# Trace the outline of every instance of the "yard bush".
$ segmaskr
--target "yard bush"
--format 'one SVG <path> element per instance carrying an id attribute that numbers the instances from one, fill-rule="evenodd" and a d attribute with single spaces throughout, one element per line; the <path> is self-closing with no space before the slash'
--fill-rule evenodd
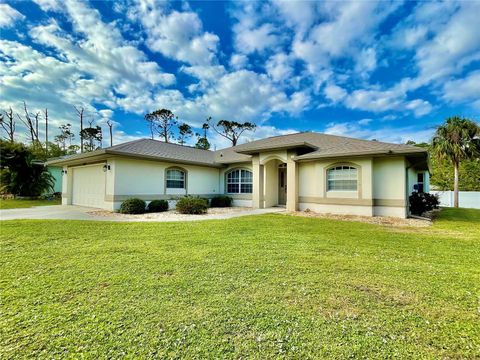
<path id="1" fill-rule="evenodd" d="M 211 207 L 230 207 L 232 204 L 233 199 L 231 197 L 227 196 L 217 196 L 211 199 Z"/>
<path id="2" fill-rule="evenodd" d="M 190 196 L 185 196 L 177 201 L 176 209 L 179 213 L 186 214 L 206 214 L 208 207 L 208 200 L 203 198 Z"/>
<path id="3" fill-rule="evenodd" d="M 32 149 L 20 143 L 11 143 L 0 139 L 0 193 L 5 194 L 11 194 L 17 196 L 35 197 L 40 195 L 45 192 L 53 191 L 55 181 L 52 175 L 48 171 L 41 161 L 35 161 L 35 155 Z"/>
<path id="4" fill-rule="evenodd" d="M 433 209 L 438 208 L 439 202 L 437 195 L 433 195 L 428 193 L 423 193 L 413 192 L 409 197 L 410 211 L 412 214 L 421 216 L 424 213 Z"/>
<path id="5" fill-rule="evenodd" d="M 121 205 L 120 208 L 120 213 L 125 214 L 141 214 L 145 213 L 146 209 L 146 205 L 145 201 L 142 200 L 137 198 L 126 199 Z"/>
<path id="6" fill-rule="evenodd" d="M 167 211 L 169 206 L 168 201 L 164 200 L 153 200 L 148 204 L 147 211 L 150 212 L 162 212 Z"/>

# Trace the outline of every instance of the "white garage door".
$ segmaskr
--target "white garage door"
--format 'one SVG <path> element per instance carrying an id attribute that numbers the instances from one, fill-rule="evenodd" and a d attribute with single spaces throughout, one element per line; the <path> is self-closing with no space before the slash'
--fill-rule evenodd
<path id="1" fill-rule="evenodd" d="M 104 207 L 105 187 L 105 173 L 103 170 L 103 165 L 92 165 L 90 166 L 85 166 L 73 168 L 72 200 L 72 204 L 90 207 Z"/>

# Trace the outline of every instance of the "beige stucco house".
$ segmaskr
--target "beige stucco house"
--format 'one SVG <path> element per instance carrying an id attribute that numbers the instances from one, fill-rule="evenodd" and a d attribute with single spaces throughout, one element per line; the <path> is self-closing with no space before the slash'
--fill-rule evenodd
<path id="1" fill-rule="evenodd" d="M 135 197 L 148 201 L 159 199 L 175 200 L 187 194 L 210 198 L 219 194 L 226 194 L 232 197 L 236 206 L 250 206 L 256 208 L 284 206 L 291 211 L 309 209 L 316 212 L 373 216 L 377 215 L 403 217 L 408 215 L 408 197 L 414 188 L 427 191 L 429 179 L 427 150 L 417 147 L 307 132 L 268 138 L 217 151 L 208 151 L 147 139 L 133 141 L 91 152 L 51 161 L 49 165 L 63 166 L 62 203 L 116 210 L 125 199 Z"/>

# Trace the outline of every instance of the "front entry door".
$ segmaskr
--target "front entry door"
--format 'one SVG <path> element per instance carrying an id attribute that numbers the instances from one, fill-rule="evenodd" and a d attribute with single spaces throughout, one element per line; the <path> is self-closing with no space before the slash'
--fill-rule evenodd
<path id="1" fill-rule="evenodd" d="M 279 183 L 278 204 L 281 205 L 286 205 L 287 181 L 286 183 L 286 168 L 279 168 Z"/>

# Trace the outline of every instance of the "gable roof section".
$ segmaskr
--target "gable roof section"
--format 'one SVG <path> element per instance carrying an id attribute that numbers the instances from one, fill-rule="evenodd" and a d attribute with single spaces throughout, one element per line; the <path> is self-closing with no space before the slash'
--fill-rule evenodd
<path id="1" fill-rule="evenodd" d="M 216 167 L 222 166 L 215 162 L 215 157 L 214 152 L 170 143 L 166 143 L 161 141 L 149 139 L 140 139 L 97 150 L 89 153 L 77 154 L 65 158 L 48 161 L 47 165 L 60 165 L 70 163 L 77 163 L 83 160 L 99 159 L 109 155 L 113 155 L 147 159 L 188 164 L 193 164 Z"/>
<path id="2" fill-rule="evenodd" d="M 395 144 L 369 140 L 365 140 L 340 136 L 309 132 L 305 132 L 273 137 L 255 141 L 237 146 L 233 148 L 236 152 L 247 154 L 251 154 L 269 150 L 284 149 L 307 148 L 311 151 L 295 157 L 295 160 L 303 160 L 323 158 L 349 156 L 370 155 L 397 154 L 403 154 L 426 153 L 425 149 L 409 145 Z"/>
<path id="3" fill-rule="evenodd" d="M 108 154 L 142 157 L 161 160 L 181 162 L 193 164 L 198 164 L 215 166 L 215 159 L 213 151 L 199 149 L 187 146 L 163 142 L 158 140 L 146 139 L 141 139 L 113 146 L 105 149 Z"/>

